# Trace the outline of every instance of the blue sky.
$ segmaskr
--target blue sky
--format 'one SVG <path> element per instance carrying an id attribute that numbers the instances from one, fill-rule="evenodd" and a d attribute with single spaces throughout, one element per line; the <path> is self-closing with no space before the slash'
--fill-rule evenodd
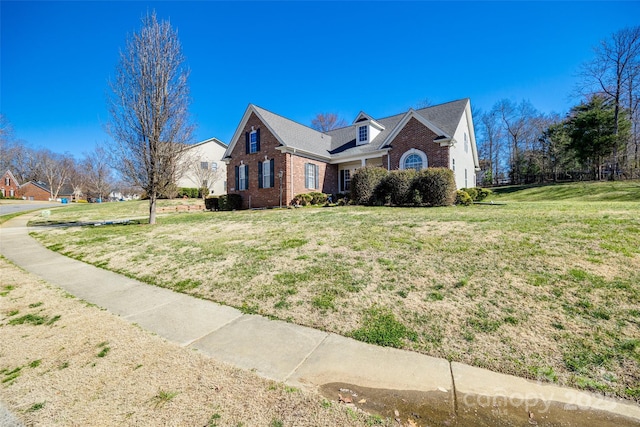
<path id="1" fill-rule="evenodd" d="M 216 1 L 172 2 L 100 1 L 42 2 L 1 0 L 0 112 L 12 123 L 17 138 L 26 141 L 31 147 L 71 153 L 77 157 L 109 139 L 102 127 L 109 119 L 106 108 L 107 81 L 114 71 L 128 35 L 140 29 L 140 17 L 154 9 L 160 19 L 168 19 L 177 30 L 191 71 L 190 84 L 192 99 L 191 112 L 197 126 L 196 141 L 216 137 L 228 143 L 249 102 L 307 125 L 317 112 L 336 112 L 350 123 L 361 110 L 375 117 L 389 116 L 415 106 L 426 98 L 436 103 L 469 97 L 473 105 L 487 111 L 500 99 L 529 100 L 539 111 L 564 113 L 578 101 L 571 97 L 579 65 L 592 58 L 592 47 L 619 29 L 640 24 L 640 2 L 456 2 L 283 2 L 222 2 Z"/>

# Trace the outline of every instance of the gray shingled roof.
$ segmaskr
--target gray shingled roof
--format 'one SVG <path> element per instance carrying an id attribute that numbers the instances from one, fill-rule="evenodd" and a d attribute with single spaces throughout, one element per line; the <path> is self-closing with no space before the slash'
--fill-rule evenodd
<path id="1" fill-rule="evenodd" d="M 353 125 L 323 133 L 254 105 L 255 110 L 269 127 L 276 133 L 285 146 L 302 150 L 325 157 L 338 158 L 364 154 L 377 151 L 380 146 L 394 129 L 406 114 L 407 112 L 376 120 L 386 128 L 368 144 L 357 146 Z M 450 136 L 454 134 L 457 126 L 468 102 L 468 98 L 417 110 L 415 111 Z"/>
<path id="2" fill-rule="evenodd" d="M 302 150 L 328 158 L 331 145 L 331 137 L 313 129 L 254 105 L 255 111 L 260 115 L 262 119 L 276 134 L 285 146 Z"/>

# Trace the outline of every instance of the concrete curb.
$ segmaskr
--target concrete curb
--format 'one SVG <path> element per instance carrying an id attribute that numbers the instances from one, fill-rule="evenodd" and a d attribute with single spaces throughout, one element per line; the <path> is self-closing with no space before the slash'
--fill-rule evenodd
<path id="1" fill-rule="evenodd" d="M 578 390 L 528 380 L 408 351 L 370 345 L 334 334 L 259 316 L 242 314 L 239 310 L 139 282 L 71 259 L 46 249 L 28 235 L 27 221 L 35 214 L 28 214 L 8 220 L 0 228 L 0 253 L 15 264 L 76 296 L 106 309 L 146 329 L 182 346 L 196 349 L 213 358 L 246 369 L 254 370 L 261 376 L 295 386 L 319 390 L 327 384 L 350 384 L 371 389 L 405 391 L 420 394 L 421 404 L 427 402 L 436 409 L 436 419 L 446 422 L 451 419 L 466 420 L 477 425 L 483 425 L 479 413 L 487 412 L 486 425 L 496 424 L 495 408 L 503 408 L 502 415 L 522 422 L 534 420 L 553 410 L 557 417 L 570 419 L 577 411 L 597 413 L 598 425 L 605 425 L 611 418 L 613 425 L 640 425 L 640 406 Z"/>

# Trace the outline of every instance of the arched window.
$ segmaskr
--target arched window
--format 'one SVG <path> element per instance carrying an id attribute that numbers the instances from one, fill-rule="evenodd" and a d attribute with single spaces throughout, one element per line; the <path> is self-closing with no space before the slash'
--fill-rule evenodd
<path id="1" fill-rule="evenodd" d="M 423 164 L 422 160 L 420 156 L 416 154 L 410 154 L 405 160 L 403 169 L 413 169 L 418 170 L 422 169 Z"/>
<path id="2" fill-rule="evenodd" d="M 428 167 L 426 154 L 419 150 L 415 149 L 411 149 L 403 154 L 400 160 L 400 169 L 411 169 L 420 170 Z"/>

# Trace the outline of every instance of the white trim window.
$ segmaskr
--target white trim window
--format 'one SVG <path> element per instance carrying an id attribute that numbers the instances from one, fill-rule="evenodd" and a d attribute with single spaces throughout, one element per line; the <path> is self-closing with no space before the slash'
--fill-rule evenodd
<path id="1" fill-rule="evenodd" d="M 236 167 L 236 190 L 241 191 L 248 190 L 248 165 L 242 164 Z"/>
<path id="2" fill-rule="evenodd" d="M 364 126 L 359 126 L 358 129 L 358 143 L 364 143 L 368 141 L 368 126 L 366 125 Z"/>
<path id="3" fill-rule="evenodd" d="M 465 153 L 468 153 L 469 149 L 469 146 L 468 139 L 466 131 L 464 134 L 464 149 Z"/>
<path id="4" fill-rule="evenodd" d="M 250 134 L 249 139 L 249 153 L 256 153 L 258 150 L 258 138 L 257 131 L 253 130 Z"/>
<path id="5" fill-rule="evenodd" d="M 319 187 L 318 165 L 310 163 L 305 163 L 305 188 L 310 189 L 318 189 Z"/>
<path id="6" fill-rule="evenodd" d="M 350 189 L 351 176 L 351 172 L 349 169 L 345 169 L 340 171 L 340 191 L 345 192 L 349 191 Z"/>
<path id="7" fill-rule="evenodd" d="M 418 171 L 428 167 L 427 157 L 425 153 L 419 150 L 415 149 L 411 149 L 403 154 L 400 160 L 400 169 L 414 169 Z"/>

